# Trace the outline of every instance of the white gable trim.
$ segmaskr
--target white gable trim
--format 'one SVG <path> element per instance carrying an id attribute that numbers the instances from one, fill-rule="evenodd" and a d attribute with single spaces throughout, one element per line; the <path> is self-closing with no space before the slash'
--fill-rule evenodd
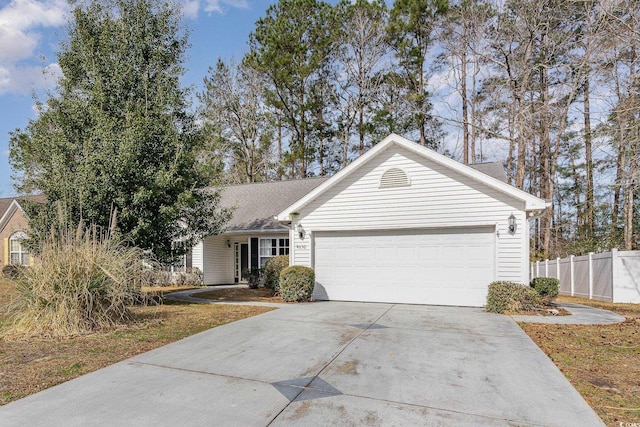
<path id="1" fill-rule="evenodd" d="M 18 203 L 17 199 L 14 199 L 9 206 L 3 215 L 0 219 L 0 233 L 6 226 L 6 225 L 11 218 L 15 213 L 15 212 L 19 210 L 23 212 L 24 214 L 24 211 L 20 204 Z"/>
<path id="2" fill-rule="evenodd" d="M 525 203 L 525 211 L 537 211 L 546 209 L 549 204 L 543 200 L 519 189 L 461 163 L 395 134 L 390 135 L 343 169 L 302 198 L 278 214 L 276 218 L 280 221 L 291 221 L 291 213 L 295 213 L 329 189 L 350 175 L 371 159 L 392 146 L 397 145 L 453 170 L 474 180 L 497 190 Z"/>

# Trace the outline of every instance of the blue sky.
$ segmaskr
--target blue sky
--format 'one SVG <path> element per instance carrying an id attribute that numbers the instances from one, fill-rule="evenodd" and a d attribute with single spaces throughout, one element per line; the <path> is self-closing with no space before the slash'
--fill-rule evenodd
<path id="1" fill-rule="evenodd" d="M 66 0 L 0 0 L 0 197 L 13 196 L 15 192 L 11 178 L 12 173 L 8 160 L 9 132 L 17 128 L 24 128 L 30 119 L 35 118 L 33 93 L 43 100 L 46 90 L 55 88 L 55 76 L 59 71 L 55 54 L 61 39 L 66 37 L 66 30 L 68 11 Z M 183 80 L 184 86 L 194 86 L 197 91 L 201 90 L 202 82 L 209 66 L 215 65 L 217 58 L 229 59 L 233 57 L 239 60 L 247 50 L 248 37 L 254 26 L 256 20 L 263 16 L 268 6 L 275 1 L 267 0 L 182 0 L 185 16 L 185 24 L 191 31 L 190 39 L 191 47 L 187 54 L 186 73 Z M 43 74 L 43 68 L 49 72 Z"/>

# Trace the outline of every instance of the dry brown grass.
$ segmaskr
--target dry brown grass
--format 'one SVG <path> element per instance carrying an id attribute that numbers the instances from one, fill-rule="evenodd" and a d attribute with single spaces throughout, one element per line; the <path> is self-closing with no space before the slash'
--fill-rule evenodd
<path id="1" fill-rule="evenodd" d="M 228 288 L 224 289 L 220 289 L 203 292 L 201 292 L 194 296 L 205 299 L 225 301 L 256 302 L 282 303 L 284 302 L 280 296 L 274 296 L 272 290 L 265 288 L 249 289 L 251 288 Z"/>
<path id="2" fill-rule="evenodd" d="M 110 331 L 63 339 L 35 339 L 16 341 L 8 341 L 0 339 L 0 406 L 10 402 L 87 373 L 191 335 L 211 328 L 273 310 L 268 307 L 260 307 L 229 305 L 166 304 L 162 305 L 132 308 L 133 321 Z M 11 291 L 12 285 L 8 282 L 0 280 L 0 303 Z M 7 317 L 0 312 L 0 330 L 6 326 Z"/>
<path id="3" fill-rule="evenodd" d="M 525 331 L 559 368 L 608 426 L 618 426 L 622 423 L 640 423 L 640 304 L 614 304 L 568 297 L 559 297 L 558 301 L 584 304 L 616 312 L 627 317 L 625 322 L 613 325 L 564 325 L 520 324 Z"/>

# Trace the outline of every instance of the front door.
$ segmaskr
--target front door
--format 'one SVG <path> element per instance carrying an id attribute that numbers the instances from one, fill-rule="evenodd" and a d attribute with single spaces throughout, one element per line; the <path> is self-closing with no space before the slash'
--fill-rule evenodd
<path id="1" fill-rule="evenodd" d="M 234 279 L 236 283 L 243 282 L 245 281 L 242 276 L 242 272 L 248 268 L 248 243 L 239 243 L 235 242 L 234 245 L 234 271 L 235 269 Z"/>

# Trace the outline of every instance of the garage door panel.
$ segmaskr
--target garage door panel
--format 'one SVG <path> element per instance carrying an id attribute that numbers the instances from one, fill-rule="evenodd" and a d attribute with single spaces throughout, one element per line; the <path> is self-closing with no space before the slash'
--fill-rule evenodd
<path id="1" fill-rule="evenodd" d="M 488 284 L 493 280 L 495 273 L 495 238 L 492 228 L 477 229 L 425 230 L 411 230 L 368 232 L 314 232 L 314 252 L 317 283 L 314 295 L 317 299 L 350 300 L 355 301 L 483 306 L 485 302 Z"/>

